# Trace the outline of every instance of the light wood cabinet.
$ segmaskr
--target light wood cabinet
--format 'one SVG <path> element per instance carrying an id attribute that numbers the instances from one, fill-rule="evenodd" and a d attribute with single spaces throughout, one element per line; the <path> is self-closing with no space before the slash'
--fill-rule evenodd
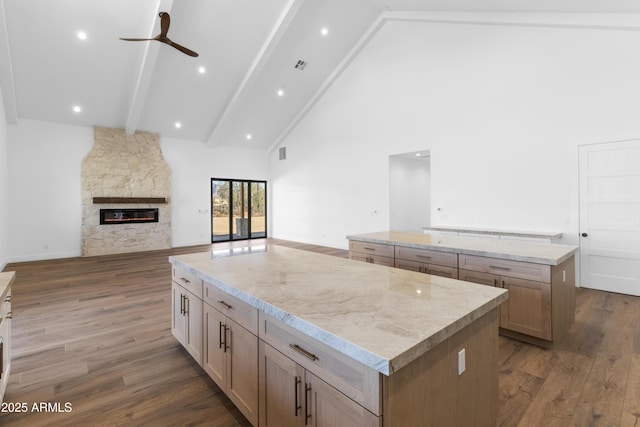
<path id="1" fill-rule="evenodd" d="M 458 264 L 457 254 L 416 248 L 410 248 L 399 246 L 395 246 L 395 267 L 407 270 L 456 279 L 458 275 L 457 263 Z"/>
<path id="2" fill-rule="evenodd" d="M 394 247 L 389 245 L 381 244 L 357 242 L 358 241 L 349 241 L 349 258 L 360 261 L 392 267 L 394 266 Z"/>
<path id="3" fill-rule="evenodd" d="M 188 339 L 198 334 L 188 327 L 196 315 L 200 316 L 200 351 L 203 368 L 254 426 L 273 427 L 305 426 L 328 427 L 352 427 L 472 425 L 487 426 L 495 425 L 497 414 L 497 308 L 493 309 L 400 369 L 393 369 L 388 376 L 290 325 L 267 314 L 210 284 L 203 282 L 200 314 L 191 305 L 198 297 L 175 280 L 172 285 L 174 302 L 172 331 L 197 361 L 198 353 L 189 349 L 195 345 Z M 464 349 L 467 355 L 466 370 L 458 374 L 458 353 Z M 175 278 L 188 280 L 191 288 L 197 278 L 175 273 Z"/>
<path id="4" fill-rule="evenodd" d="M 261 404 L 260 415 L 260 427 L 296 426 L 339 427 L 382 427 L 381 418 L 374 415 L 303 367 L 264 342 L 260 340 L 260 400 Z"/>
<path id="5" fill-rule="evenodd" d="M 202 328 L 203 316 L 202 312 L 203 308 L 202 300 L 179 284 L 173 280 L 172 285 L 172 333 L 176 338 L 191 355 L 198 364 L 202 366 L 203 340 L 203 333 Z"/>
<path id="6" fill-rule="evenodd" d="M 503 334 L 509 335 L 514 332 L 514 337 L 539 344 L 558 340 L 563 336 L 574 321 L 575 305 L 574 262 L 572 257 L 559 265 L 554 266 L 466 255 L 459 255 L 459 279 L 466 281 L 508 289 L 509 299 L 501 304 L 499 325 Z M 535 341 L 536 338 L 544 341 Z"/>
<path id="7" fill-rule="evenodd" d="M 2 403 L 6 389 L 11 368 L 11 324 L 12 320 L 11 301 L 11 285 L 15 276 L 15 272 L 0 273 L 0 403 Z"/>
<path id="8" fill-rule="evenodd" d="M 459 280 L 499 287 L 509 290 L 509 299 L 501 304 L 499 327 L 546 340 L 552 340 L 551 291 L 551 284 L 480 272 L 460 269 L 459 274 Z"/>
<path id="9" fill-rule="evenodd" d="M 204 345 L 203 368 L 243 414 L 254 426 L 258 426 L 258 338 L 255 333 L 257 326 L 257 310 L 229 295 L 224 293 L 210 284 L 205 283 L 204 316 Z M 234 318 L 251 328 L 251 332 L 233 319 Z"/>
<path id="10" fill-rule="evenodd" d="M 575 268 L 573 255 L 558 265 L 543 264 L 482 256 L 459 254 L 454 252 L 408 247 L 396 244 L 371 243 L 354 240 L 349 240 L 349 258 L 368 262 L 381 263 L 372 257 L 385 255 L 384 260 L 391 260 L 389 254 L 393 251 L 393 267 L 502 288 L 509 290 L 509 299 L 501 305 L 499 313 L 499 324 L 501 334 L 546 347 L 563 337 L 574 322 L 575 316 Z"/>

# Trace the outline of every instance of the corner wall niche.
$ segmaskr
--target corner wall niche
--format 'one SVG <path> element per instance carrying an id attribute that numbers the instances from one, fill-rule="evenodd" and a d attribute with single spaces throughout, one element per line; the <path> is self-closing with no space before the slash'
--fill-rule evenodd
<path id="1" fill-rule="evenodd" d="M 126 135 L 124 129 L 115 129 L 100 127 L 94 127 L 94 146 L 82 163 L 81 173 L 83 213 L 82 214 L 82 256 L 92 256 L 171 248 L 170 193 L 170 169 L 162 155 L 158 134 L 137 131 L 134 135 Z M 136 210 L 157 210 L 157 222 L 128 221 L 112 224 L 100 224 L 101 210 Z"/>

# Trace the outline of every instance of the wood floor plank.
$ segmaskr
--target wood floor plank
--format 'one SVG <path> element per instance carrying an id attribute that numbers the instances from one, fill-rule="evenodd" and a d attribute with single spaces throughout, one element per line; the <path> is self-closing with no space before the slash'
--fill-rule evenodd
<path id="1" fill-rule="evenodd" d="M 0 425 L 8 427 L 91 426 L 249 426 L 248 422 L 173 337 L 170 330 L 171 290 L 169 255 L 213 250 L 212 244 L 193 247 L 129 254 L 28 262 L 8 265 L 6 269 L 18 271 L 13 289 L 13 346 L 12 369 L 5 401 L 12 402 L 72 404 L 72 412 L 0 413 Z M 503 337 L 499 337 L 499 426 L 640 426 L 640 298 L 578 288 L 576 292 L 576 321 L 564 342 L 548 350 Z M 268 238 L 270 243 L 347 258 L 348 251 Z M 247 243 L 215 244 L 216 249 Z M 265 241 L 253 241 L 258 246 Z"/>

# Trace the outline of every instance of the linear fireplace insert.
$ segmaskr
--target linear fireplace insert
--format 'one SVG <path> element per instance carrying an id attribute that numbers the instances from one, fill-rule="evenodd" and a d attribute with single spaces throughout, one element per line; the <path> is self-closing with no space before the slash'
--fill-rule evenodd
<path id="1" fill-rule="evenodd" d="M 158 222 L 158 208 L 143 208 L 137 209 L 133 209 L 100 209 L 100 224 L 112 224 L 135 223 L 139 223 Z"/>

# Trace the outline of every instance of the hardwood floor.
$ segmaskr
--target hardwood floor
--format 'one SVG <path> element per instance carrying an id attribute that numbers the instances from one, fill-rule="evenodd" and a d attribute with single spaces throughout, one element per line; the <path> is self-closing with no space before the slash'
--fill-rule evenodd
<path id="1" fill-rule="evenodd" d="M 210 250 L 212 245 L 195 247 L 131 254 L 9 264 L 4 270 L 17 272 L 13 287 L 12 370 L 2 410 L 21 408 L 16 404 L 27 403 L 26 412 L 0 412 L 0 426 L 158 426 L 201 425 L 222 427 L 250 425 L 170 334 L 171 295 L 169 255 Z M 500 336 L 499 398 L 500 406 L 498 426 L 640 426 L 640 298 L 577 288 L 576 321 L 566 342 L 552 350 L 545 350 Z M 269 239 L 273 243 L 345 257 L 348 251 Z"/>

